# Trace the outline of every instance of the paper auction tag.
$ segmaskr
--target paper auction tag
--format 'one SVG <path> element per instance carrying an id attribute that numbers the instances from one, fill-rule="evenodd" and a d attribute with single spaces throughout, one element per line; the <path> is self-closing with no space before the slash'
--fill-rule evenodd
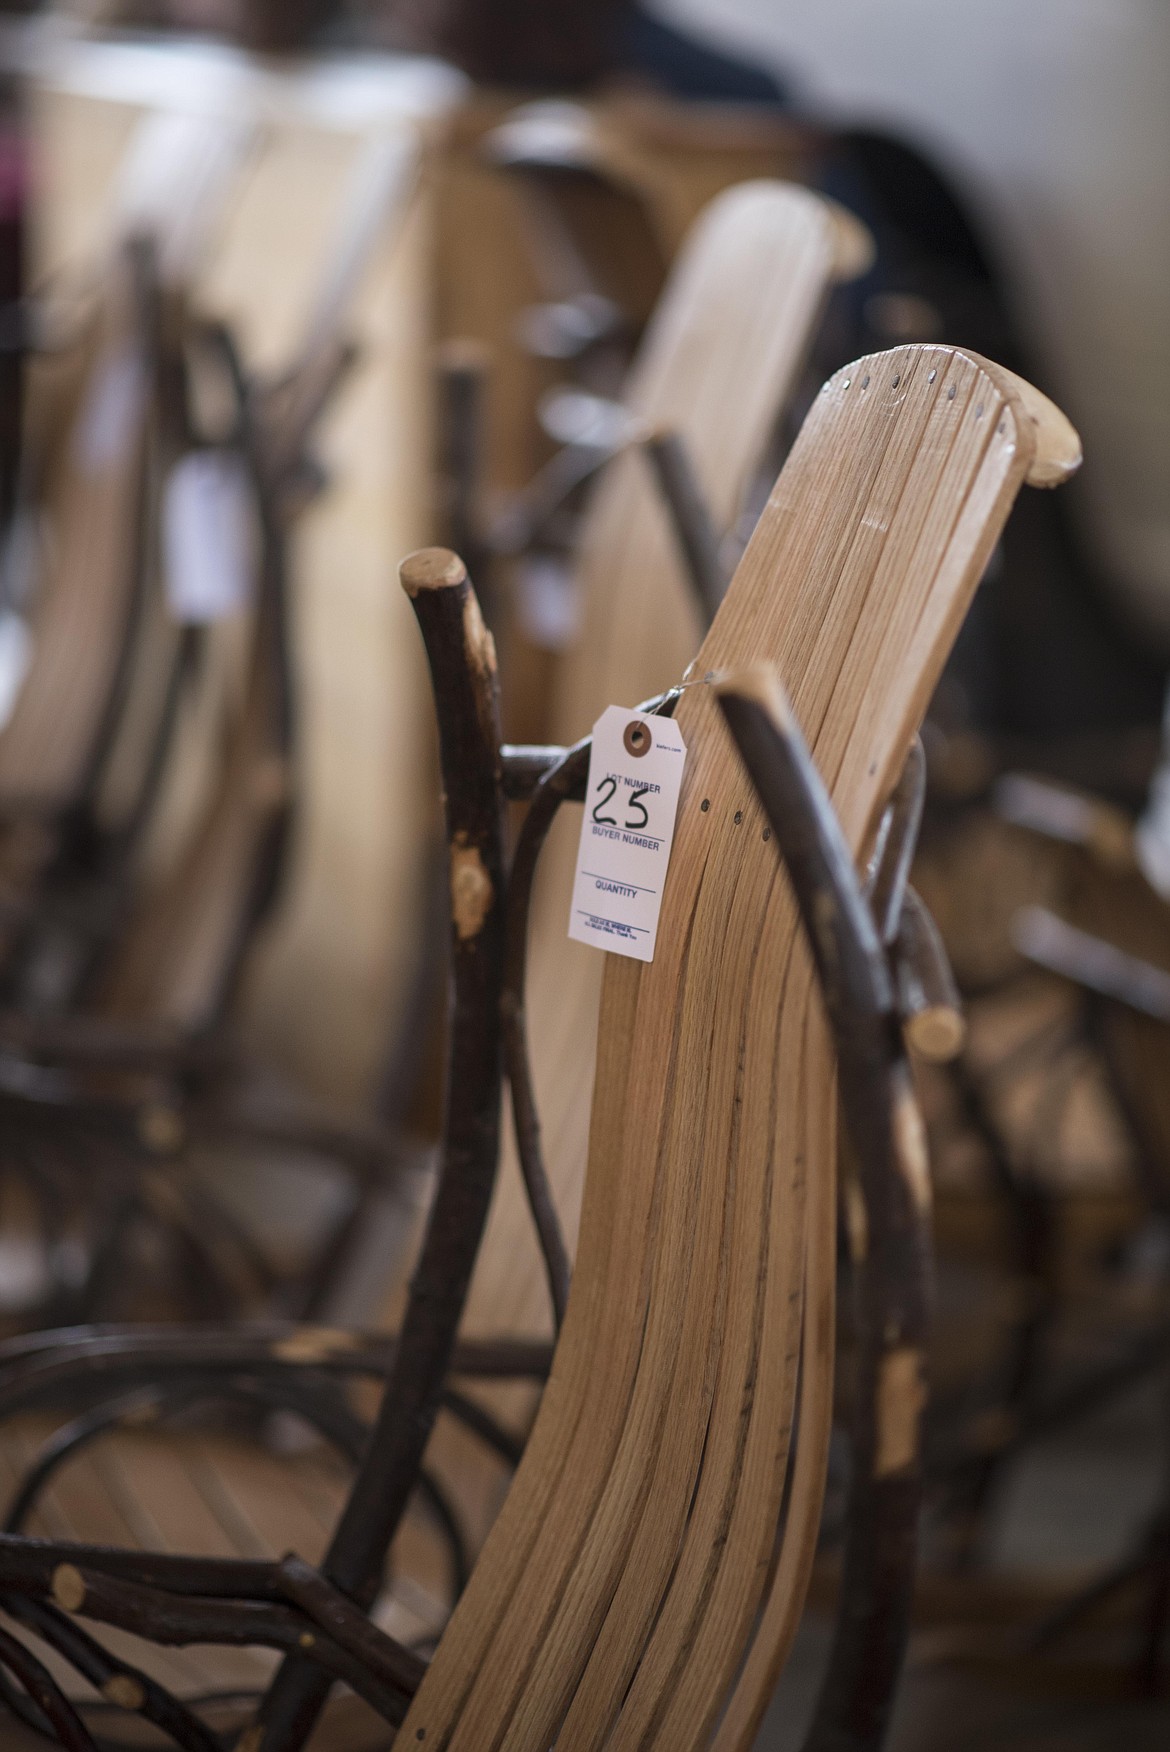
<path id="1" fill-rule="evenodd" d="M 678 725 L 672 720 L 609 706 L 593 727 L 588 782 L 574 884 L 568 936 L 589 945 L 648 962 L 653 959 L 662 894 L 671 851 L 686 750 Z"/>
<path id="2" fill-rule="evenodd" d="M 199 449 L 186 453 L 170 470 L 163 494 L 163 543 L 167 600 L 174 619 L 183 624 L 208 624 L 225 618 L 248 606 L 252 593 L 254 566 L 253 511 L 251 491 L 243 461 L 233 450 Z"/>

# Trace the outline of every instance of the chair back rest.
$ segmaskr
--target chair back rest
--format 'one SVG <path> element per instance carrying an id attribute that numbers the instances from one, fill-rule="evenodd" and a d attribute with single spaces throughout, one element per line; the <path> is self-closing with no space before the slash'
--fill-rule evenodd
<path id="1" fill-rule="evenodd" d="M 869 357 L 835 375 L 815 401 L 711 630 L 689 672 L 676 714 L 688 751 L 654 962 L 606 958 L 586 1189 L 573 1288 L 548 1387 L 512 1488 L 400 1734 L 436 1752 L 523 1752 L 748 1746 L 799 1619 L 819 1523 L 831 1405 L 835 1207 L 835 1082 L 823 1015 L 788 884 L 704 678 L 760 659 L 777 665 L 856 857 L 861 858 L 1020 483 L 1070 473 L 1080 453 L 1068 423 L 998 369 L 945 347 L 919 346 Z M 894 1430 L 878 1457 L 889 1470 L 909 1462 Z"/>

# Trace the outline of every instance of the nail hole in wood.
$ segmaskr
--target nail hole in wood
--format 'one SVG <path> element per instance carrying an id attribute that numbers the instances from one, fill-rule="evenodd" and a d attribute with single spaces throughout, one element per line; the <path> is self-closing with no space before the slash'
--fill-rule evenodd
<path id="1" fill-rule="evenodd" d="M 896 374 L 892 380 L 892 387 L 896 389 L 899 385 L 901 380 L 900 374 Z"/>
<path id="2" fill-rule="evenodd" d="M 742 824 L 743 816 L 743 811 L 737 810 L 734 815 L 733 819 L 736 826 Z"/>
<path id="3" fill-rule="evenodd" d="M 704 798 L 701 803 L 700 807 L 702 812 L 708 812 L 710 805 L 710 799 Z"/>
<path id="4" fill-rule="evenodd" d="M 956 385 L 949 386 L 947 393 L 947 400 L 954 400 L 956 393 Z"/>
<path id="5" fill-rule="evenodd" d="M 868 388 L 870 382 L 870 378 L 869 374 L 866 374 L 861 383 L 861 389 L 864 390 Z"/>

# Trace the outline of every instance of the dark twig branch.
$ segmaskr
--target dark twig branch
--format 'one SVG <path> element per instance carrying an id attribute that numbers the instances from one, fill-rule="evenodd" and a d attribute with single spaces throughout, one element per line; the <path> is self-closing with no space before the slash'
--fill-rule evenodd
<path id="1" fill-rule="evenodd" d="M 530 801 L 540 780 L 560 764 L 568 751 L 564 747 L 543 745 L 505 745 L 501 749 L 504 794 L 509 801 Z M 584 800 L 585 780 L 582 776 L 579 786 L 563 800 L 569 801 Z"/>
<path id="2" fill-rule="evenodd" d="M 567 1305 L 571 1269 L 542 1158 L 539 1121 L 527 1050 L 525 994 L 529 902 L 539 854 L 560 804 L 586 782 L 591 744 L 588 739 L 560 753 L 561 759 L 546 770 L 538 782 L 516 846 L 509 883 L 501 1009 L 504 1056 L 510 1089 L 521 1170 L 545 1265 L 556 1327 L 558 1331 Z"/>
<path id="3" fill-rule="evenodd" d="M 721 706 L 776 835 L 814 955 L 836 1044 L 843 1111 L 860 1169 L 868 1238 L 860 1285 L 861 1337 L 853 1412 L 853 1458 L 841 1599 L 829 1666 L 805 1744 L 806 1752 L 830 1752 L 830 1747 L 876 1748 L 882 1745 L 909 1630 L 921 1485 L 921 1422 L 928 1315 L 928 1168 L 922 1131 L 893 1017 L 893 997 L 885 958 L 834 809 L 773 671 L 759 670 L 721 683 Z"/>
<path id="4" fill-rule="evenodd" d="M 18 1639 L 0 1628 L 0 1665 L 17 1679 L 31 1701 L 42 1714 L 67 1752 L 98 1752 L 95 1743 L 72 1705 L 59 1688 L 49 1672 Z"/>
<path id="5" fill-rule="evenodd" d="M 452 992 L 442 1166 L 391 1370 L 368 1450 L 322 1566 L 325 1578 L 364 1607 L 376 1593 L 387 1550 L 414 1487 L 454 1352 L 456 1334 L 492 1193 L 496 1173 L 502 1064 L 498 1023 L 503 968 L 504 916 L 503 803 L 495 652 L 462 562 L 448 550 L 427 549 L 404 560 L 400 574 L 423 635 L 436 696 L 450 864 Z M 265 1752 L 294 1752 L 303 1745 L 329 1691 L 324 1676 L 296 1660 L 284 1663 L 261 1707 Z"/>
<path id="6" fill-rule="evenodd" d="M 1109 999 L 1161 1023 L 1170 1023 L 1170 973 L 1101 939 L 1072 926 L 1045 907 L 1029 906 L 1018 911 L 1011 922 L 1013 946 L 1028 960 L 1104 998 Z"/>
<path id="7" fill-rule="evenodd" d="M 184 1374 L 214 1378 L 218 1374 L 282 1375 L 307 1368 L 322 1376 L 387 1378 L 395 1367 L 398 1345 L 395 1334 L 361 1334 L 293 1323 L 247 1326 L 85 1328 L 26 1337 L 0 1346 L 0 1417 L 65 1401 L 72 1403 L 137 1386 L 172 1385 Z M 474 1379 L 545 1379 L 552 1349 L 543 1341 L 462 1341 L 453 1347 L 448 1374 Z"/>
<path id="8" fill-rule="evenodd" d="M 908 1046 L 922 1058 L 933 1063 L 948 1063 L 962 1051 L 966 1036 L 966 1024 L 959 992 L 940 934 L 925 904 L 913 888 L 906 886 L 901 906 L 898 930 L 891 952 L 897 1007 Z"/>
<path id="9" fill-rule="evenodd" d="M 911 744 L 900 776 L 884 815 L 869 886 L 869 903 L 881 942 L 888 947 L 897 939 L 903 902 L 922 818 L 926 785 L 926 762 L 921 739 L 916 736 Z"/>

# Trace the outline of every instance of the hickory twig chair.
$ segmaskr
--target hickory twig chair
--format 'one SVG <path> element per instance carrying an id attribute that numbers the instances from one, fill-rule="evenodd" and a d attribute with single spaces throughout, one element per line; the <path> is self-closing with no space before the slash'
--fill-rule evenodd
<path id="1" fill-rule="evenodd" d="M 26 949 L 30 926 L 53 882 L 68 882 L 81 852 L 92 859 L 95 845 L 122 839 L 118 829 L 138 812 L 139 792 L 149 790 L 153 745 L 165 741 L 171 686 L 159 687 L 137 731 L 147 751 L 122 781 L 117 824 L 108 819 L 112 797 L 102 795 L 111 764 L 126 764 L 119 742 L 134 691 L 135 645 L 145 614 L 154 557 L 158 451 L 185 286 L 220 211 L 249 133 L 245 125 L 147 112 L 132 137 L 114 198 L 116 241 L 82 300 L 83 317 L 74 336 L 27 361 L 29 423 L 19 527 L 42 529 L 40 542 L 17 544 L 5 574 L 5 607 L 24 622 L 29 656 L 0 736 L 0 863 L 5 889 L 0 941 L 7 957 Z M 20 986 L 11 967 L 5 966 L 9 1001 Z M 11 563 L 35 544 L 36 565 Z M 42 300 L 50 310 L 63 299 L 51 288 Z M 156 666 L 165 679 L 173 663 L 169 654 Z"/>
<path id="2" fill-rule="evenodd" d="M 222 1313 L 273 1294 L 283 1276 L 292 1307 L 307 1313 L 324 1290 L 349 1233 L 350 1208 L 313 1255 L 308 1275 L 278 1270 L 204 1185 L 181 1171 L 192 1148 L 233 1144 L 331 1157 L 349 1180 L 378 1180 L 402 1155 L 385 1130 L 348 1121 L 306 1100 L 243 1055 L 226 1026 L 247 953 L 276 896 L 288 846 L 293 796 L 293 710 L 286 606 L 289 533 L 298 512 L 321 484 L 310 450 L 316 424 L 354 355 L 341 330 L 370 249 L 391 219 L 399 222 L 414 186 L 418 153 L 410 137 L 373 140 L 359 160 L 299 352 L 281 379 L 263 385 L 248 379 L 226 329 L 171 312 L 173 349 L 160 468 L 190 450 L 214 448 L 242 471 L 256 527 L 253 602 L 219 607 L 245 645 L 238 700 L 228 687 L 200 731 L 210 750 L 208 786 L 162 876 L 143 870 L 151 849 L 151 825 L 170 776 L 165 747 L 155 748 L 149 795 L 141 795 L 130 827 L 100 868 L 102 908 L 71 906 L 74 976 L 61 1015 L 11 1010 L 0 1016 L 9 1151 L 32 1179 L 65 1180 L 98 1223 L 83 1278 L 49 1311 L 76 1318 L 101 1312 L 110 1286 L 127 1282 L 128 1205 L 174 1235 L 192 1271 L 195 1307 Z M 227 421 L 217 435 L 202 435 L 190 408 L 192 379 Z M 212 642 L 215 627 L 188 626 L 183 638 Z M 70 1209 L 54 1195 L 49 1208 L 58 1224 Z M 149 670 L 159 653 L 149 645 L 136 658 Z M 175 670 L 176 684 L 191 680 L 191 662 Z M 174 632 L 175 618 L 166 604 L 161 618 Z"/>
<path id="3" fill-rule="evenodd" d="M 619 448 L 594 450 L 592 466 L 606 463 L 584 515 L 575 549 L 575 580 L 581 606 L 581 629 L 561 663 L 550 730 L 558 743 L 570 744 L 584 736 L 607 703 L 645 699 L 670 686 L 686 667 L 727 583 L 720 546 L 740 513 L 778 417 L 791 396 L 832 284 L 862 270 L 869 245 L 864 232 L 850 217 L 801 188 L 761 181 L 730 189 L 711 202 L 687 238 L 633 365 L 622 402 Z M 601 968 L 596 957 L 564 936 L 572 848 L 567 823 L 555 823 L 534 902 L 528 1014 L 552 1186 L 571 1257 L 583 1176 L 592 1062 L 588 1044 L 595 1032 Z M 478 1335 L 547 1337 L 551 1330 L 547 1269 L 535 1247 L 514 1147 L 509 1137 L 491 1222 L 470 1299 L 466 1329 Z M 703 500 L 704 554 L 694 555 L 683 495 L 660 493 L 657 458 L 679 456 Z M 553 1291 L 553 1308 L 564 1309 L 564 1268 Z"/>
<path id="4" fill-rule="evenodd" d="M 815 403 L 696 661 L 657 707 L 674 714 L 688 751 L 654 962 L 607 959 L 584 1212 L 571 1295 L 535 1426 L 505 1504 L 428 1668 L 373 1628 L 366 1615 L 439 1408 L 448 1371 L 520 1373 L 533 1359 L 455 1339 L 495 1174 L 502 1056 L 498 1016 L 516 1011 L 534 850 L 583 773 L 580 748 L 518 758 L 499 749 L 492 650 L 460 562 L 432 549 L 403 564 L 436 682 L 450 847 L 453 1007 L 443 1166 L 398 1340 L 382 1360 L 338 1335 L 104 1335 L 83 1359 L 49 1340 L 8 1348 L 2 1411 L 98 1380 L 105 1396 L 152 1371 L 171 1382 L 197 1348 L 224 1385 L 298 1377 L 307 1399 L 334 1371 L 384 1373 L 385 1392 L 341 1519 L 318 1571 L 297 1560 L 239 1563 L 0 1538 L 0 1591 L 13 1611 L 113 1697 L 206 1752 L 210 1741 L 177 1698 L 99 1650 L 77 1620 L 119 1625 L 163 1643 L 252 1641 L 289 1652 L 238 1747 L 283 1752 L 304 1745 L 335 1678 L 345 1679 L 399 1729 L 399 1743 L 443 1748 L 748 1747 L 800 1618 L 819 1522 L 833 1394 L 836 1191 L 834 1042 L 865 1216 L 853 1481 L 842 1612 L 810 1745 L 880 1745 L 905 1637 L 913 1563 L 926 1328 L 928 1168 L 894 1018 L 889 971 L 854 869 L 867 854 L 944 658 L 1020 484 L 1059 481 L 1080 459 L 1074 433 L 1048 403 L 998 368 L 943 347 L 909 347 L 864 359 L 831 380 Z M 0 1660 L 66 1746 L 93 1745 L 63 1689 L 15 1636 L 5 1636 Z M 505 882 L 502 823 L 505 788 L 533 797 L 509 883 Z M 777 667 L 793 705 L 770 675 L 739 673 L 762 660 Z"/>

